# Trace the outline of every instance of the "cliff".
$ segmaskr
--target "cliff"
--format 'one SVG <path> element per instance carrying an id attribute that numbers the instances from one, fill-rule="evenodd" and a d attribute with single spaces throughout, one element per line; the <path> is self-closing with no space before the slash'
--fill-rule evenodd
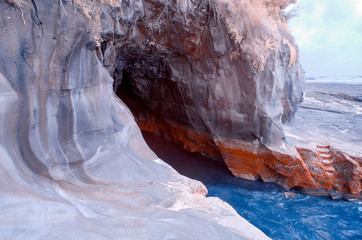
<path id="1" fill-rule="evenodd" d="M 97 41 L 97 25 L 92 16 L 85 11 L 87 6 L 65 1 L 0 1 L 0 105 L 0 193 L 1 197 L 0 210 L 0 235 L 7 239 L 165 239 L 173 238 L 194 239 L 268 239 L 265 235 L 242 218 L 226 203 L 216 198 L 206 198 L 207 189 L 200 183 L 182 176 L 161 160 L 147 147 L 129 110 L 113 93 L 113 80 L 96 55 Z M 101 9 L 112 12 L 111 6 L 106 3 L 91 2 Z M 116 13 L 126 17 L 138 12 L 126 12 L 121 8 L 115 8 Z"/>
<path id="2" fill-rule="evenodd" d="M 268 8 L 257 1 L 203 1 L 193 2 L 190 8 L 179 10 L 176 4 L 165 5 L 152 1 L 146 1 L 144 16 L 134 23 L 129 31 L 133 36 L 126 35 L 126 39 L 135 39 L 135 41 L 118 42 L 114 49 L 116 61 L 114 74 L 118 89 L 117 93 L 132 110 L 141 128 L 145 130 L 162 131 L 191 151 L 198 151 L 209 157 L 225 161 L 235 175 L 250 179 L 256 179 L 261 175 L 265 180 L 278 181 L 285 184 L 289 177 L 277 172 L 276 166 L 270 166 L 277 161 L 273 156 L 274 152 L 292 154 L 297 151 L 287 147 L 282 149 L 284 137 L 283 123 L 292 118 L 303 96 L 304 86 L 303 70 L 297 61 L 298 57 L 297 48 L 292 37 L 288 32 L 286 24 L 279 15 L 267 11 Z M 257 159 L 264 156 L 265 160 L 259 164 Z M 296 160 L 294 164 L 300 166 L 303 162 Z M 277 167 L 287 168 L 284 163 Z M 242 156 L 250 156 L 248 160 Z M 302 178 L 310 178 L 304 174 Z"/>
<path id="3" fill-rule="evenodd" d="M 304 72 L 298 61 L 298 49 L 288 29 L 287 17 L 283 10 L 291 1 L 218 1 L 146 1 L 140 5 L 122 5 L 122 11 L 138 13 L 125 19 L 115 13 L 105 14 L 101 25 L 109 27 L 102 33 L 101 58 L 115 79 L 115 89 L 119 97 L 129 106 L 141 129 L 148 131 L 161 132 L 190 151 L 199 152 L 211 158 L 225 162 L 235 176 L 253 180 L 261 179 L 267 182 L 275 182 L 287 188 L 298 187 L 312 193 L 328 195 L 332 190 L 357 195 L 361 194 L 362 162 L 361 155 L 343 151 L 337 146 L 331 146 L 334 150 L 323 148 L 329 140 L 326 135 L 323 142 L 319 136 L 307 146 L 294 140 L 285 133 L 285 125 L 291 122 L 305 93 Z M 107 23 L 108 19 L 122 19 L 119 25 L 113 26 Z M 331 154 L 332 150 L 340 154 Z"/>
<path id="4" fill-rule="evenodd" d="M 326 150 L 290 144 L 283 125 L 292 119 L 304 95 L 304 72 L 298 61 L 298 50 L 289 32 L 283 10 L 290 1 L 280 1 L 272 3 L 268 1 L 164 0 L 129 1 L 103 0 L 92 1 L 0 0 L 0 101 L 1 207 L 1 235 L 6 237 L 59 238 L 112 238 L 116 236 L 125 239 L 181 238 L 194 239 L 268 239 L 264 234 L 241 218 L 230 206 L 218 199 L 205 197 L 207 190 L 201 183 L 181 176 L 156 156 L 144 142 L 139 129 L 161 132 L 190 151 L 196 151 L 216 160 L 224 161 L 236 177 L 276 182 L 287 188 L 300 187 L 309 190 L 334 190 L 356 194 L 361 192 L 361 158 L 336 151 L 330 154 L 334 172 L 330 174 L 331 167 L 325 165 Z"/>

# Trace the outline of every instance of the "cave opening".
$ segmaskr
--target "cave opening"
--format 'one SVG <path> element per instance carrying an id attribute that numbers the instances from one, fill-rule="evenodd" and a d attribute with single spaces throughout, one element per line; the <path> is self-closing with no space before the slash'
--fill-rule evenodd
<path id="1" fill-rule="evenodd" d="M 126 70 L 122 70 L 121 73 L 122 79 L 121 77 L 120 84 L 118 86 L 114 85 L 114 90 L 116 94 L 128 107 L 131 111 L 137 122 L 138 114 L 139 113 L 144 111 L 148 108 L 143 104 L 142 98 L 137 94 L 135 92 L 131 82 L 132 80 L 132 73 Z"/>
<path id="2" fill-rule="evenodd" d="M 174 99 L 180 98 L 176 84 L 165 77 L 169 73 L 162 73 L 162 79 L 156 79 L 152 75 L 147 81 L 142 83 L 138 78 L 140 72 L 132 72 L 133 66 L 138 62 L 130 61 L 129 65 L 123 64 L 123 70 L 116 69 L 114 76 L 115 81 L 114 90 L 116 94 L 128 107 L 131 111 L 138 125 L 147 144 L 156 154 L 159 157 L 175 169 L 176 171 L 185 176 L 203 182 L 205 185 L 210 180 L 214 181 L 218 178 L 212 173 L 221 174 L 225 174 L 229 176 L 233 176 L 226 164 L 222 159 L 221 155 L 216 159 L 205 156 L 200 152 L 189 149 L 183 141 L 174 137 L 175 132 L 172 128 L 164 127 L 163 116 L 159 108 L 163 109 L 162 102 L 163 98 L 159 95 L 163 90 L 156 89 L 152 84 L 156 84 L 159 88 L 160 81 L 164 83 L 160 86 L 166 89 L 168 96 Z M 155 126 L 149 127 L 143 123 L 154 121 L 163 126 Z M 182 123 L 182 117 L 187 115 L 185 113 L 181 113 L 174 117 Z M 149 88 L 146 94 L 141 90 L 146 86 Z M 164 113 L 167 117 L 175 113 Z M 157 100 L 156 106 L 151 102 Z M 199 144 L 195 139 L 194 144 Z M 178 111 L 184 111 L 181 107 Z"/>

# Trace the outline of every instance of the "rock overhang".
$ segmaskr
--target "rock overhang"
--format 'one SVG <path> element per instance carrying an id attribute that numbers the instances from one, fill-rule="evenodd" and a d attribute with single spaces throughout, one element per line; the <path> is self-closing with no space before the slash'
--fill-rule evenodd
<path id="1" fill-rule="evenodd" d="M 115 56 L 115 88 L 120 87 L 118 94 L 132 110 L 141 129 L 152 131 L 161 131 L 190 151 L 200 152 L 211 158 L 225 161 L 235 175 L 250 178 L 261 178 L 265 181 L 275 181 L 287 188 L 300 187 L 307 189 L 320 189 L 359 193 L 361 190 L 353 190 L 358 182 L 349 185 L 325 183 L 320 176 L 316 176 L 297 146 L 290 144 L 284 132 L 284 123 L 291 121 L 305 93 L 304 72 L 298 61 L 298 49 L 289 31 L 285 18 L 273 16 L 264 9 L 259 13 L 245 11 L 252 5 L 246 1 L 191 1 L 180 10 L 178 4 L 172 5 L 166 4 L 161 1 L 145 1 L 144 6 L 144 15 L 134 22 L 131 28 L 129 40 L 118 44 L 111 43 Z M 125 74 L 127 83 L 122 87 L 122 80 Z M 109 46 L 110 42 L 105 41 L 105 46 Z M 254 7 L 263 8 L 262 4 Z M 227 159 L 233 159 L 233 164 Z"/>

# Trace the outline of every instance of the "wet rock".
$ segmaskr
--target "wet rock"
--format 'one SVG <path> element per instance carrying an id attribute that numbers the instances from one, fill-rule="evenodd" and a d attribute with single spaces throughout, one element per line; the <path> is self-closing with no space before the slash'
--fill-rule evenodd
<path id="1" fill-rule="evenodd" d="M 294 198 L 296 194 L 297 193 L 291 192 L 287 192 L 283 194 L 284 197 L 289 198 Z"/>
<path id="2" fill-rule="evenodd" d="M 330 190 L 332 191 L 328 191 L 329 196 L 334 200 L 338 199 L 342 199 L 343 195 L 341 192 L 338 192 L 334 190 Z"/>

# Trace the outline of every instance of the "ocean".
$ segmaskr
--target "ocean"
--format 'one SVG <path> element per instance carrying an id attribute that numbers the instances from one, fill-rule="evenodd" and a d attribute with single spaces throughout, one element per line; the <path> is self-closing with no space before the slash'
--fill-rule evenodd
<path id="1" fill-rule="evenodd" d="M 357 85 L 362 85 L 362 76 L 321 76 L 317 77 L 307 77 L 306 82 L 309 83 L 317 83 L 334 84 L 338 84 Z"/>
<path id="2" fill-rule="evenodd" d="M 231 205 L 241 216 L 260 229 L 268 236 L 273 239 L 303 239 L 330 240 L 351 239 L 355 240 L 362 239 L 362 202 L 356 201 L 333 200 L 328 197 L 318 197 L 304 194 L 296 190 L 286 190 L 275 184 L 260 182 L 254 182 L 237 178 L 233 176 L 224 163 L 213 161 L 195 153 L 188 153 L 179 146 L 169 142 L 160 136 L 144 132 L 144 138 L 154 152 L 174 168 L 181 174 L 200 181 L 205 184 L 209 192 L 207 196 L 218 197 Z M 294 121 L 289 128 L 290 134 L 302 134 L 307 138 L 318 138 L 322 141 L 327 139 L 342 148 L 356 150 L 361 153 L 362 143 L 362 77 L 314 77 L 307 79 L 307 91 L 305 99 L 297 113 Z M 288 198 L 283 195 L 288 192 L 296 193 L 294 197 Z M 293 128 L 293 124 L 299 126 Z"/>

